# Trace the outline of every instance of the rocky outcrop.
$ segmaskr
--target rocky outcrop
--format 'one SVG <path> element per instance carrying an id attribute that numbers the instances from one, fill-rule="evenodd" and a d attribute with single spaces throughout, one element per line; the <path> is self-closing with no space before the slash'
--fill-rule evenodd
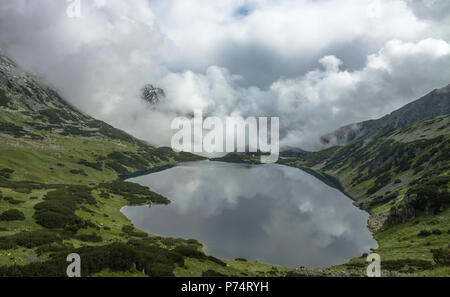
<path id="1" fill-rule="evenodd" d="M 376 214 L 375 215 L 371 215 L 368 220 L 368 226 L 369 230 L 373 232 L 378 231 L 383 231 L 386 226 L 386 222 L 387 222 L 390 215 L 389 211 L 384 213 Z"/>
<path id="2" fill-rule="evenodd" d="M 151 84 L 147 84 L 142 88 L 141 93 L 141 98 L 148 103 L 152 105 L 156 105 L 159 104 L 162 98 L 165 97 L 165 93 L 163 89 L 155 87 Z"/>

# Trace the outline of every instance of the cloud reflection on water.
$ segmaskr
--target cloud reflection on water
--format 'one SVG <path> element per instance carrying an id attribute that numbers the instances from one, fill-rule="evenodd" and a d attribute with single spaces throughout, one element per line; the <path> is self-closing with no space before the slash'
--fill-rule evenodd
<path id="1" fill-rule="evenodd" d="M 162 172 L 132 179 L 131 181 L 150 186 L 154 191 L 162 194 L 172 200 L 172 204 L 168 206 L 138 207 L 127 207 L 122 210 L 134 223 L 137 227 L 150 232 L 173 237 L 196 238 L 206 245 L 207 253 L 223 258 L 232 259 L 240 257 L 261 262 L 289 266 L 320 267 L 343 263 L 350 258 L 359 256 L 377 245 L 366 226 L 368 214 L 354 207 L 350 199 L 336 190 L 298 169 L 277 165 L 250 166 L 205 161 L 205 162 L 186 163 Z"/>

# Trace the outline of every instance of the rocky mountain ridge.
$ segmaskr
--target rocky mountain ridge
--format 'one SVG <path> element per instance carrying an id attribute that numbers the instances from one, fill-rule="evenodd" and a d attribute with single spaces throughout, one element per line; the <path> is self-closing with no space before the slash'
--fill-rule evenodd
<path id="1" fill-rule="evenodd" d="M 327 135 L 321 136 L 321 142 L 326 145 L 345 145 L 360 140 L 366 139 L 380 133 L 386 132 L 390 130 L 406 127 L 419 121 L 442 115 L 450 114 L 450 85 L 443 88 L 434 90 L 416 101 L 410 103 L 386 116 L 376 120 L 372 120 L 351 124 L 343 127 Z"/>

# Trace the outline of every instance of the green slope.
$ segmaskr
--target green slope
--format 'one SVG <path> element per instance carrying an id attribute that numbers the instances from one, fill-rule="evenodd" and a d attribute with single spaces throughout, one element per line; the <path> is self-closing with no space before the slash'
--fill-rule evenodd
<path id="1" fill-rule="evenodd" d="M 159 237 L 137 230 L 119 210 L 126 205 L 143 205 L 170 201 L 146 188 L 119 180 L 137 173 L 151 172 L 172 166 L 177 162 L 198 160 L 202 158 L 189 154 L 178 154 L 167 148 L 157 148 L 82 113 L 69 105 L 57 94 L 5 57 L 0 57 L 0 276 L 65 276 L 67 254 L 77 252 L 84 260 L 83 275 L 96 276 L 199 276 L 206 275 L 267 276 L 299 275 L 312 276 L 341 276 L 364 275 L 365 267 L 364 258 L 355 259 L 344 265 L 322 269 L 308 269 L 296 270 L 253 262 L 222 260 L 204 254 L 201 243 L 197 241 Z M 449 241 L 448 184 L 449 116 L 429 120 L 344 147 L 336 147 L 294 159 L 280 160 L 285 165 L 300 167 L 331 185 L 347 192 L 356 200 L 357 205 L 371 212 L 371 226 L 379 243 L 385 270 L 397 276 L 399 272 L 417 275 L 450 275 L 448 267 L 434 262 L 445 259 L 445 254 L 433 258 L 432 249 L 444 248 Z M 229 155 L 223 161 L 259 163 L 257 155 Z"/>
<path id="2" fill-rule="evenodd" d="M 35 77 L 27 73 L 5 56 L 0 57 L 0 276 L 65 276 L 67 264 L 65 257 L 70 253 L 79 253 L 83 261 L 82 272 L 83 276 L 140 276 L 201 275 L 216 272 L 229 275 L 282 275 L 291 270 L 275 266 L 237 261 L 224 261 L 204 254 L 202 244 L 196 241 L 161 237 L 148 234 L 136 229 L 119 210 L 126 205 L 145 205 L 155 203 L 171 203 L 167 199 L 140 185 L 124 182 L 119 179 L 138 173 L 157 171 L 172 166 L 178 162 L 204 159 L 188 153 L 175 153 L 169 148 L 158 148 L 150 145 L 106 124 L 80 112 L 68 104 L 54 91 L 44 85 Z"/>
<path id="3" fill-rule="evenodd" d="M 359 141 L 347 146 L 336 147 L 296 159 L 281 160 L 280 163 L 300 168 L 307 168 L 316 172 L 333 176 L 339 180 L 345 191 L 356 200 L 355 205 L 368 211 L 371 215 L 368 223 L 380 246 L 376 251 L 385 262 L 385 268 L 421 275 L 450 275 L 450 269 L 448 261 L 450 234 L 450 195 L 449 191 L 450 179 L 450 116 L 446 115 L 422 121 L 402 129 L 392 130 L 368 139 Z M 446 265 L 441 265 L 442 257 L 433 257 L 433 250 L 446 249 Z M 353 267 L 364 266 L 362 258 L 350 262 Z"/>

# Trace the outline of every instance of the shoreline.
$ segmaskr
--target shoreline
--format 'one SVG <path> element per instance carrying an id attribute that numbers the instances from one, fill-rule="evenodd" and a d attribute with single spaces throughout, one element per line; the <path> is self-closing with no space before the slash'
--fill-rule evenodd
<path id="1" fill-rule="evenodd" d="M 314 169 L 303 167 L 297 167 L 284 164 L 276 163 L 276 165 L 284 166 L 298 169 L 306 173 L 319 180 L 326 185 L 337 190 L 349 198 L 352 202 L 358 201 L 345 191 L 344 187 L 337 178 L 328 174 L 314 170 Z M 178 163 L 158 166 L 145 170 L 133 172 L 134 173 L 119 176 L 120 180 L 124 180 L 141 176 L 144 176 L 174 168 L 176 166 L 186 162 L 176 162 Z M 265 164 L 259 163 L 237 162 L 225 161 L 218 159 L 205 159 L 207 160 L 189 161 L 192 162 L 196 162 L 207 161 L 219 163 L 242 165 L 249 165 L 257 167 Z M 367 221 L 366 226 L 377 246 L 366 252 L 378 249 L 380 245 L 377 239 L 375 238 L 374 233 L 369 227 L 368 223 L 372 215 L 368 212 L 352 203 L 353 206 L 369 214 L 369 217 Z M 305 267 L 308 269 L 331 269 L 348 263 L 357 258 L 356 256 L 343 263 L 319 268 L 311 267 Z M 169 236 L 150 232 L 137 228 L 150 235 L 169 238 Z M 134 221 L 121 211 L 129 205 L 125 205 L 119 210 L 134 226 Z M 263 264 L 273 265 L 290 269 L 298 269 L 299 267 L 282 266 L 278 264 L 262 263 Z M 205 249 L 206 245 L 204 243 L 199 241 L 202 246 L 202 251 L 207 253 Z M 219 258 L 228 261 L 235 261 L 231 259 Z M 136 207 L 147 206 L 151 206 L 149 205 L 136 206 Z"/>

